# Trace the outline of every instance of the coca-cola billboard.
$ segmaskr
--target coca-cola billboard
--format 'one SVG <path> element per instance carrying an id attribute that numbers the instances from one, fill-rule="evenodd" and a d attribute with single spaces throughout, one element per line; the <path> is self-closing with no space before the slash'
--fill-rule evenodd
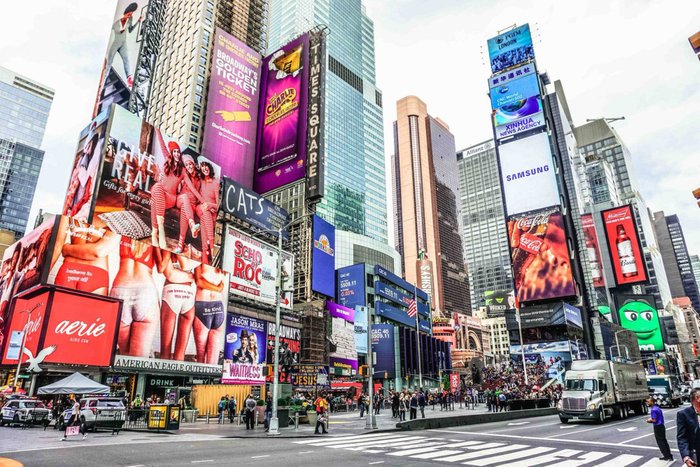
<path id="1" fill-rule="evenodd" d="M 593 218 L 592 214 L 582 214 L 581 219 L 582 227 L 586 244 L 586 255 L 590 268 L 594 287 L 604 287 L 605 283 L 602 270 L 603 270 L 599 246 Z"/>
<path id="2" fill-rule="evenodd" d="M 561 212 L 553 207 L 530 214 L 509 217 L 508 226 L 516 293 L 520 302 L 531 302 L 556 298 L 574 296 L 576 292 L 576 286 L 573 277 L 566 236 Z"/>
<path id="3" fill-rule="evenodd" d="M 625 285 L 646 282 L 648 278 L 645 267 L 645 263 L 633 210 L 631 204 L 607 210 L 601 212 L 607 240 L 608 247 L 617 285 Z"/>

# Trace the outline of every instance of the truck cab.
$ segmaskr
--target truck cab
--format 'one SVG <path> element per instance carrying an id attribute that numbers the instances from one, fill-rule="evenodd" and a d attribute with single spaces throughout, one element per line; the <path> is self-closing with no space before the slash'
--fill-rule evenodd
<path id="1" fill-rule="evenodd" d="M 677 407 L 682 404 L 682 397 L 680 383 L 677 377 L 670 375 L 649 375 L 647 378 L 647 383 L 649 388 L 649 392 L 659 406 L 670 407 Z"/>

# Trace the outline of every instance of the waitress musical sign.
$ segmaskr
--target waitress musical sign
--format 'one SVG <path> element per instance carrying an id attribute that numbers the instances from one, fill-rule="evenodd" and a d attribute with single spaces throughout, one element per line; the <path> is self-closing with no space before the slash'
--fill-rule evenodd
<path id="1" fill-rule="evenodd" d="M 227 318 L 222 383 L 227 384 L 244 384 L 259 385 L 264 384 L 265 380 L 263 373 L 263 367 L 266 360 L 266 350 L 267 322 L 229 312 Z"/>

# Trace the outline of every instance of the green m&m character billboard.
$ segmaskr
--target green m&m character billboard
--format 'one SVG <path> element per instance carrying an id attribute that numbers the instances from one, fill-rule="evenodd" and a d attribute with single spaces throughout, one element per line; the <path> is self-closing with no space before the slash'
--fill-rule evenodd
<path id="1" fill-rule="evenodd" d="M 617 297 L 618 309 L 618 314 L 621 326 L 636 333 L 638 344 L 641 351 L 664 351 L 664 345 L 658 312 L 655 306 L 655 302 L 653 296 L 643 295 L 622 295 Z"/>

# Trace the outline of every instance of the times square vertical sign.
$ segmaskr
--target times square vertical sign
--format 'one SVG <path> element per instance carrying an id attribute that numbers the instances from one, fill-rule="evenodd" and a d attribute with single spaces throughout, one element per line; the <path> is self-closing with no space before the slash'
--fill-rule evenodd
<path id="1" fill-rule="evenodd" d="M 307 195 L 309 200 L 318 200 L 324 196 L 324 136 L 325 102 L 326 46 L 325 29 L 310 34 L 309 57 L 310 70 L 309 75 L 309 89 L 307 139 Z"/>

